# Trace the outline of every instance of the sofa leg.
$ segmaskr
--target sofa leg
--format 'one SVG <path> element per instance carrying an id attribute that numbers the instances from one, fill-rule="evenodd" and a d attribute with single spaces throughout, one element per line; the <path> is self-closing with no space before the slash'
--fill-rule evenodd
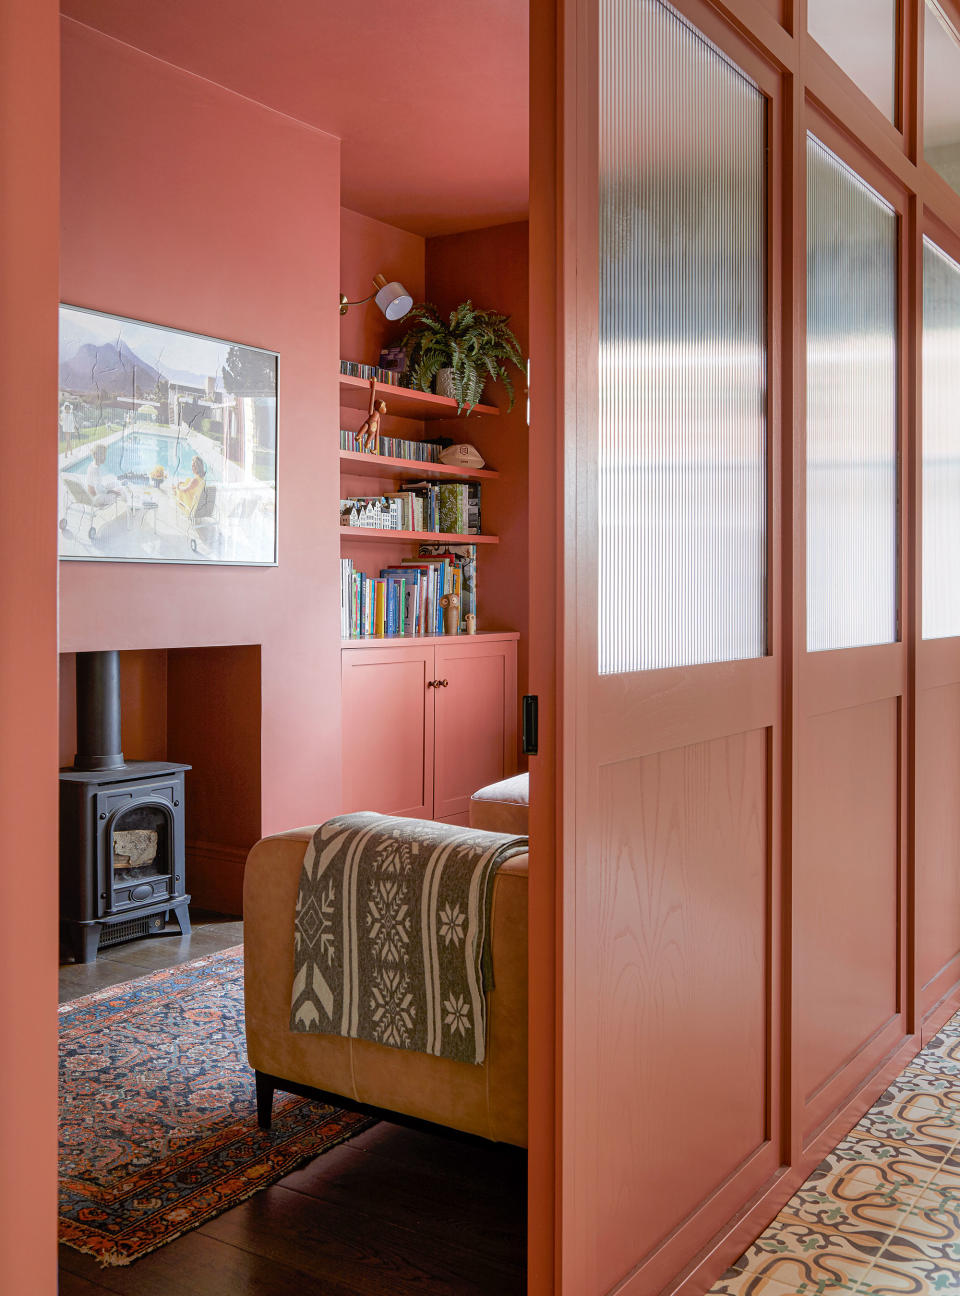
<path id="1" fill-rule="evenodd" d="M 275 1087 L 272 1078 L 261 1072 L 256 1070 L 255 1077 L 258 1124 L 261 1129 L 270 1130 L 272 1121 L 272 1106 Z"/>

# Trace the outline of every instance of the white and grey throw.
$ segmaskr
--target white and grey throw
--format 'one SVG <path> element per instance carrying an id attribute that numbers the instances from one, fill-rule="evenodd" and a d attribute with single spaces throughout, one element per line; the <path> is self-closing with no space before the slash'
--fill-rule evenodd
<path id="1" fill-rule="evenodd" d="M 298 894 L 295 925 L 295 964 L 290 1023 L 291 1031 L 336 1034 L 477 1064 L 484 1061 L 486 1041 L 486 989 L 492 984 L 489 933 L 493 877 L 503 862 L 528 850 L 528 839 L 366 812 L 331 818 L 318 829 L 306 852 Z"/>

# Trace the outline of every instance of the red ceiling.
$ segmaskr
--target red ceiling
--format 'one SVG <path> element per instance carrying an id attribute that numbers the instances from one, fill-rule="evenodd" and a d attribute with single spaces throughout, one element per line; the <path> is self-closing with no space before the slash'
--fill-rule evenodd
<path id="1" fill-rule="evenodd" d="M 63 0 L 63 13 L 149 53 L 340 137 L 342 141 L 342 203 L 346 206 L 423 235 L 441 234 L 524 218 L 527 208 L 527 93 L 528 5 L 520 0 L 272 0 Z"/>

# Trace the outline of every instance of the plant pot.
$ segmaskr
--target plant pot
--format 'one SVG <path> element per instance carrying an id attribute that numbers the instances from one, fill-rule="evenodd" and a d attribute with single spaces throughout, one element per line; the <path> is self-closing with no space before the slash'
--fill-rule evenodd
<path id="1" fill-rule="evenodd" d="M 439 370 L 436 375 L 435 382 L 435 390 L 438 395 L 452 399 L 456 398 L 454 382 L 454 370 L 451 366 Z"/>
<path id="2" fill-rule="evenodd" d="M 456 394 L 454 382 L 454 370 L 451 366 L 438 371 L 435 380 L 435 388 L 436 394 L 452 399 L 456 399 Z M 477 397 L 477 404 L 482 400 L 483 387 Z"/>

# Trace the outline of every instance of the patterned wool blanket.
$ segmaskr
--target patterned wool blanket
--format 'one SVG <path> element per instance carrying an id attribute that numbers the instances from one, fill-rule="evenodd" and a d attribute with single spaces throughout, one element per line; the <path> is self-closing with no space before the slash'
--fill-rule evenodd
<path id="1" fill-rule="evenodd" d="M 336 1034 L 477 1064 L 484 1061 L 486 1038 L 485 989 L 492 984 L 489 944 L 490 911 L 494 874 L 503 862 L 528 850 L 528 839 L 366 812 L 340 816 L 321 825 L 307 849 L 299 887 L 295 925 L 295 965 L 290 1024 L 291 1031 Z"/>

